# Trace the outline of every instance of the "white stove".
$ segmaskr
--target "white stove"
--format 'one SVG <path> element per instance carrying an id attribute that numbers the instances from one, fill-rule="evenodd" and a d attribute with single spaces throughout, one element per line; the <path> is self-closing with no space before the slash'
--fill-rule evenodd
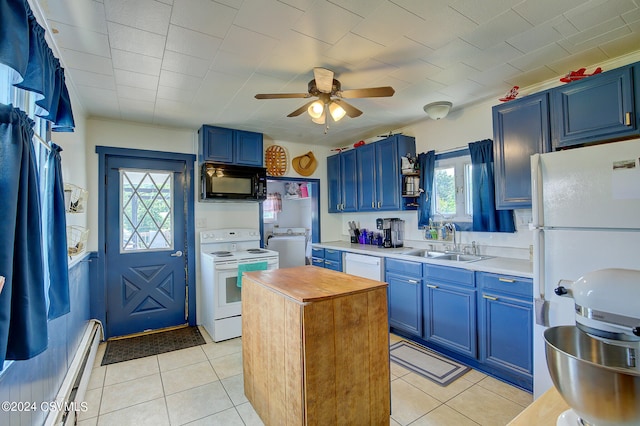
<path id="1" fill-rule="evenodd" d="M 240 268 L 253 270 L 270 270 L 279 268 L 279 252 L 260 248 L 260 234 L 258 229 L 238 228 L 229 228 L 203 231 L 200 234 L 201 264 L 201 323 L 216 342 L 241 336 L 241 284 L 238 279 L 238 272 Z"/>

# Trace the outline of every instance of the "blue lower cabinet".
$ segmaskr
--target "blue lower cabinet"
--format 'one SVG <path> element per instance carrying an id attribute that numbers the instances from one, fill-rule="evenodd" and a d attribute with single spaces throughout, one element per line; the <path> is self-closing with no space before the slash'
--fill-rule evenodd
<path id="1" fill-rule="evenodd" d="M 334 270 L 340 272 L 343 270 L 342 265 L 342 251 L 333 249 L 318 247 L 313 246 L 312 249 L 312 265 L 325 268 Z"/>
<path id="2" fill-rule="evenodd" d="M 480 289 L 479 298 L 479 316 L 480 362 L 503 371 L 517 380 L 519 379 L 527 383 L 532 383 L 533 369 L 533 314 L 532 283 L 530 279 L 478 272 L 477 281 Z"/>
<path id="3" fill-rule="evenodd" d="M 386 278 L 388 285 L 389 321 L 391 327 L 398 328 L 417 336 L 422 336 L 422 300 L 421 293 L 422 279 L 405 276 L 392 273 L 387 273 Z"/>

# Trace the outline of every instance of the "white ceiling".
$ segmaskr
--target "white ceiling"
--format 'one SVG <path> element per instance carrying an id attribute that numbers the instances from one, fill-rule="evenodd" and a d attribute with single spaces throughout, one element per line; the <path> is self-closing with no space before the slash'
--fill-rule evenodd
<path id="1" fill-rule="evenodd" d="M 640 44 L 640 0 L 174 0 L 32 0 L 46 17 L 48 29 L 66 72 L 67 82 L 77 94 L 87 115 L 195 129 L 208 124 L 260 132 L 275 140 L 337 146 L 394 130 L 426 117 L 422 106 L 436 100 L 451 100 L 455 110 L 482 100 L 501 98 L 514 84 L 523 88 L 556 78 L 581 67 L 597 64 L 637 51 Z M 305 92 L 315 66 L 333 69 L 344 90 L 391 85 L 397 93 L 391 98 L 349 99 L 364 115 L 332 123 L 326 136 L 322 125 L 313 124 L 306 113 L 293 119 L 285 116 L 306 103 L 306 99 L 255 100 L 256 93 Z"/>

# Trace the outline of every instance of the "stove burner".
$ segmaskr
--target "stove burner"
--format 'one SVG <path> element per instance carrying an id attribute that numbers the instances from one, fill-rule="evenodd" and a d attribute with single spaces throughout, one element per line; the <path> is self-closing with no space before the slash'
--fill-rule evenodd
<path id="1" fill-rule="evenodd" d="M 255 253 L 267 253 L 268 251 L 263 249 L 257 248 L 250 248 L 252 249 L 247 249 L 247 252 L 250 253 L 254 254 Z"/>
<path id="2" fill-rule="evenodd" d="M 232 253 L 229 251 L 215 251 L 210 254 L 220 257 L 227 257 L 232 256 Z"/>

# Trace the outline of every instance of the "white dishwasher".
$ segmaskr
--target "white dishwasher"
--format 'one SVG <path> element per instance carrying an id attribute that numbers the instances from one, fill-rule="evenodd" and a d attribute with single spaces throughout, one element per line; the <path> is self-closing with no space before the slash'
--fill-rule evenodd
<path id="1" fill-rule="evenodd" d="M 364 255 L 347 252 L 345 253 L 344 272 L 348 274 L 354 275 L 379 281 L 384 281 L 383 270 L 383 260 L 381 257 Z"/>

